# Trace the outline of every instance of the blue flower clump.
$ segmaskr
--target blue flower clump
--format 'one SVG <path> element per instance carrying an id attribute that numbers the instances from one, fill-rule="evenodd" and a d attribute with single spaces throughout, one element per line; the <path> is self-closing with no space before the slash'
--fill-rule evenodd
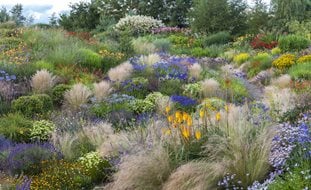
<path id="1" fill-rule="evenodd" d="M 16 75 L 11 75 L 6 72 L 7 71 L 1 70 L 0 71 L 0 81 L 8 81 L 6 82 L 11 81 L 15 81 L 17 79 Z"/>
<path id="2" fill-rule="evenodd" d="M 173 61 L 167 61 L 163 60 L 159 62 L 154 64 L 153 67 L 154 68 L 156 77 L 159 78 L 172 79 L 187 80 L 188 78 L 188 70 L 187 66 L 180 63 L 181 62 Z"/>
<path id="3" fill-rule="evenodd" d="M 171 101 L 172 101 L 181 105 L 182 106 L 186 107 L 195 106 L 197 103 L 197 101 L 185 96 L 175 95 L 173 95 L 170 97 Z"/>

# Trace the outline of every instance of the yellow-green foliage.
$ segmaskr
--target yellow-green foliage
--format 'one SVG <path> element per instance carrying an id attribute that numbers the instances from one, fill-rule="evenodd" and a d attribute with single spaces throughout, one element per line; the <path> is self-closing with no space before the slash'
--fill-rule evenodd
<path id="1" fill-rule="evenodd" d="M 272 49 L 271 52 L 272 55 L 277 55 L 281 54 L 281 49 L 278 47 L 276 47 Z"/>
<path id="2" fill-rule="evenodd" d="M 287 68 L 291 66 L 295 63 L 295 55 L 291 54 L 285 54 L 281 56 L 272 62 L 272 65 L 277 68 L 282 70 L 283 69 Z"/>
<path id="3" fill-rule="evenodd" d="M 311 54 L 307 55 L 300 57 L 297 61 L 297 63 L 302 63 L 311 62 Z"/>
<path id="4" fill-rule="evenodd" d="M 233 58 L 234 62 L 239 63 L 237 64 L 241 64 L 247 61 L 250 57 L 251 56 L 247 53 L 241 53 L 237 55 Z"/>

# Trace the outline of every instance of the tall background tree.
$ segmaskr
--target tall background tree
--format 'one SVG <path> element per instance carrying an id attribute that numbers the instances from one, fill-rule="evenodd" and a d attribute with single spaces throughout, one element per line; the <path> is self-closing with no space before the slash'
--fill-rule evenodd
<path id="1" fill-rule="evenodd" d="M 6 22 L 10 20 L 10 16 L 9 13 L 5 7 L 2 7 L 0 11 L 0 21 L 1 23 Z"/>
<path id="2" fill-rule="evenodd" d="M 26 18 L 27 17 L 23 16 L 22 10 L 23 12 L 23 8 L 22 4 L 16 4 L 16 6 L 15 4 L 11 10 L 10 9 L 11 15 L 11 19 L 15 22 L 17 26 L 22 26 L 26 20 Z"/>
<path id="3" fill-rule="evenodd" d="M 311 0 L 271 0 L 271 5 L 274 16 L 274 22 L 276 22 L 276 24 L 281 26 L 288 22 L 296 20 L 300 22 L 310 18 L 311 16 Z"/>
<path id="4" fill-rule="evenodd" d="M 252 34 L 256 34 L 259 33 L 260 30 L 263 29 L 268 26 L 269 20 L 270 18 L 269 13 L 269 9 L 267 4 L 262 0 L 254 0 L 254 5 L 252 6 L 248 15 L 248 32 Z"/>
<path id="5" fill-rule="evenodd" d="M 247 16 L 246 12 L 247 4 L 245 1 L 241 0 L 195 0 L 193 9 L 190 15 L 192 21 L 191 24 L 193 29 L 200 32 L 211 33 L 215 33 L 221 31 L 228 31 L 235 35 L 238 34 L 244 33 L 247 26 L 246 23 Z"/>

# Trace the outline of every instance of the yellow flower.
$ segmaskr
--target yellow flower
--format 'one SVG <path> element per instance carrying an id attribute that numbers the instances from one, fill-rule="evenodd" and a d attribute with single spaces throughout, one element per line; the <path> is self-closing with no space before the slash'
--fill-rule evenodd
<path id="1" fill-rule="evenodd" d="M 170 111 L 170 107 L 168 106 L 167 105 L 165 109 L 166 113 L 169 113 Z"/>
<path id="2" fill-rule="evenodd" d="M 216 121 L 219 121 L 221 119 L 221 115 L 220 112 L 217 112 L 216 115 Z"/>
<path id="3" fill-rule="evenodd" d="M 188 121 L 186 120 L 190 117 L 189 116 L 186 112 L 183 112 L 183 120 L 186 121 Z"/>
<path id="4" fill-rule="evenodd" d="M 183 126 L 182 133 L 183 137 L 187 139 L 190 137 L 190 130 L 188 128 L 184 127 Z"/>
<path id="5" fill-rule="evenodd" d="M 175 116 L 178 120 L 181 119 L 182 119 L 182 115 L 180 111 L 177 111 L 175 114 Z"/>
<path id="6" fill-rule="evenodd" d="M 190 116 L 187 120 L 187 124 L 188 126 L 192 126 L 193 122 L 192 123 L 192 118 Z"/>
<path id="7" fill-rule="evenodd" d="M 202 108 L 199 113 L 201 119 L 202 118 L 203 118 L 205 114 L 205 112 Z"/>
<path id="8" fill-rule="evenodd" d="M 197 140 L 201 139 L 201 133 L 198 129 L 196 132 L 195 130 L 195 137 Z"/>
<path id="9" fill-rule="evenodd" d="M 167 117 L 168 121 L 171 123 L 173 120 L 173 116 L 171 115 Z"/>

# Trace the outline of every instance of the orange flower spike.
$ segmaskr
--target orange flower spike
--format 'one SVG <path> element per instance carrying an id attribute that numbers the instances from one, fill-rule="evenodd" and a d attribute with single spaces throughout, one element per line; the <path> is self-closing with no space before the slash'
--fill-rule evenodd
<path id="1" fill-rule="evenodd" d="M 220 121 L 221 117 L 221 116 L 220 112 L 217 112 L 215 118 L 216 116 L 216 121 Z"/>
<path id="2" fill-rule="evenodd" d="M 201 135 L 202 136 L 200 131 L 198 130 L 196 131 L 195 132 L 195 137 L 197 140 L 201 139 Z"/>

